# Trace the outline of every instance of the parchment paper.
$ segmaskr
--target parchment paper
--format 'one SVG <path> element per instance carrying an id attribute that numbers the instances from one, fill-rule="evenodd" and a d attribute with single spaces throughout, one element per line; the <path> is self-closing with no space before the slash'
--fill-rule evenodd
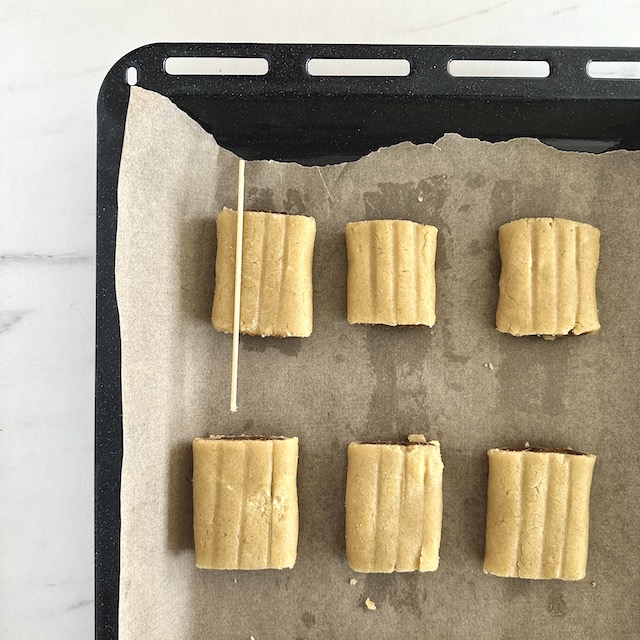
<path id="1" fill-rule="evenodd" d="M 236 207 L 237 159 L 166 98 L 138 88 L 132 88 L 120 174 L 116 278 L 122 337 L 124 433 L 122 491 L 120 639 L 281 638 L 640 638 L 640 472 L 637 440 L 639 407 L 640 155 L 629 151 L 596 155 L 561 152 L 524 138 L 496 145 L 446 134 L 435 146 L 406 143 L 379 151 L 353 163 L 313 168 L 264 161 L 248 163 L 246 207 L 312 215 L 318 220 L 314 266 L 314 333 L 309 339 L 241 338 L 238 415 L 229 413 L 231 337 L 215 332 L 209 321 L 214 284 L 215 217 L 223 205 Z M 293 570 L 245 572 L 201 571 L 194 566 L 191 495 L 191 439 L 210 434 L 292 434 L 300 437 L 299 486 L 300 532 L 297 564 Z M 592 491 L 591 537 L 587 579 L 577 583 L 496 578 L 482 574 L 488 448 L 521 445 L 570 447 L 598 455 Z M 445 464 L 441 567 L 433 574 L 357 575 L 349 569 L 344 554 L 344 499 L 347 445 L 350 441 L 403 438 L 413 431 L 440 440 Z M 598 295 L 602 328 L 597 335 L 549 341 L 500 335 L 494 325 L 499 271 L 497 227 L 518 216 L 559 215 L 597 225 L 602 232 Z M 385 217 L 406 218 L 437 226 L 437 321 L 434 329 L 347 325 L 346 316 L 346 252 L 343 232 L 346 221 Z M 375 612 L 363 607 L 367 596 L 379 605 Z"/>

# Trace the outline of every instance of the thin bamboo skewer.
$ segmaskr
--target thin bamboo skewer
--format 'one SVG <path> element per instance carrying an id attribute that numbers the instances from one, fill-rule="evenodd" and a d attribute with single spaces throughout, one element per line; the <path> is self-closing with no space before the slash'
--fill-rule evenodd
<path id="1" fill-rule="evenodd" d="M 236 235 L 236 245 L 235 268 L 233 323 L 232 361 L 231 384 L 231 391 L 230 408 L 231 412 L 237 412 L 238 353 L 239 347 L 240 314 L 243 243 L 244 209 L 245 159 L 239 159 L 238 176 L 237 224 Z"/>

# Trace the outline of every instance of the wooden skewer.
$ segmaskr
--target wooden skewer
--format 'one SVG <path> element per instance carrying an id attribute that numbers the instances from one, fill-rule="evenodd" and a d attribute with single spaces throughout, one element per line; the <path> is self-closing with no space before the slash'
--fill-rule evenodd
<path id="1" fill-rule="evenodd" d="M 237 412 L 238 351 L 239 347 L 240 313 L 241 291 L 242 258 L 243 252 L 243 229 L 244 209 L 245 159 L 239 159 L 238 178 L 238 190 L 237 215 L 235 270 L 233 322 L 232 363 L 231 395 L 230 406 L 231 412 Z"/>

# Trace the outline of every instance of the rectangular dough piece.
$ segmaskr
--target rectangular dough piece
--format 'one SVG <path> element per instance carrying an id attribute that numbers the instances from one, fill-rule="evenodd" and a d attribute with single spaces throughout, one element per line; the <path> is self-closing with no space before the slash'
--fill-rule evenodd
<path id="1" fill-rule="evenodd" d="M 348 464 L 346 498 L 346 553 L 349 564 L 353 570 L 366 573 L 419 572 L 434 571 L 438 568 L 442 520 L 442 485 L 443 465 L 438 441 L 427 442 L 422 435 L 410 435 L 406 443 L 351 443 L 348 448 Z"/>
<path id="2" fill-rule="evenodd" d="M 499 245 L 502 264 L 499 286 L 500 292 L 496 316 L 496 326 L 499 331 L 517 336 L 530 335 L 553 337 L 570 334 L 596 333 L 600 329 L 596 296 L 596 273 L 598 268 L 600 230 L 590 225 L 560 218 L 524 218 L 502 225 L 499 229 Z"/>
<path id="3" fill-rule="evenodd" d="M 193 494 L 196 567 L 207 569 L 280 569 L 293 567 L 296 560 L 298 532 L 297 470 L 298 452 L 298 438 L 279 438 L 210 436 L 193 440 Z"/>
<path id="4" fill-rule="evenodd" d="M 288 337 L 308 337 L 313 331 L 313 299 L 312 266 L 316 224 L 313 217 L 254 211 L 245 211 L 244 216 L 243 253 L 241 283 L 240 333 L 254 335 Z M 233 317 L 237 212 L 224 207 L 217 219 L 216 279 L 211 322 L 217 330 L 228 333 L 233 331 Z"/>
<path id="5" fill-rule="evenodd" d="M 347 223 L 345 232 L 348 260 L 347 295 L 348 319 L 350 324 L 420 325 L 433 326 L 436 320 L 435 309 L 436 286 L 435 281 L 435 265 L 437 228 L 406 220 L 376 220 Z"/>
<path id="6" fill-rule="evenodd" d="M 489 469 L 484 572 L 498 576 L 538 579 L 582 580 L 586 574 L 589 534 L 589 503 L 592 475 L 596 457 L 567 450 L 533 449 L 524 450 L 492 449 L 488 451 Z"/>

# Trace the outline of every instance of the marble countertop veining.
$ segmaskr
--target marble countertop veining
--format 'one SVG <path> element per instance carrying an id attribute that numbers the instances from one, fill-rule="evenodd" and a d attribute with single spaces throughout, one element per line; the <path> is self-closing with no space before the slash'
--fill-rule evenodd
<path id="1" fill-rule="evenodd" d="M 85 639 L 93 636 L 93 427 L 96 99 L 101 80 L 118 57 L 141 44 L 162 41 L 331 42 L 620 46 L 640 46 L 640 2 L 633 0 L 606 2 L 591 0 L 463 0 L 459 2 L 404 0 L 394 3 L 374 3 L 364 0 L 306 3 L 284 0 L 276 5 L 255 0 L 240 3 L 195 1 L 188 3 L 112 0 L 52 2 L 5 0 L 0 6 L 0 636 L 4 640 Z"/>

